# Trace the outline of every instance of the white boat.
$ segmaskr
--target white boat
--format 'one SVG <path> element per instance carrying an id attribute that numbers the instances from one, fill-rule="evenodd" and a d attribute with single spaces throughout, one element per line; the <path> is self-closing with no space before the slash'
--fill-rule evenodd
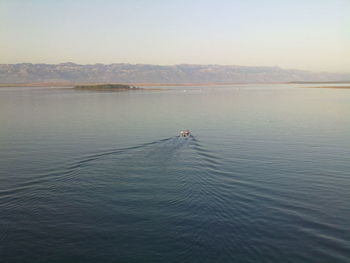
<path id="1" fill-rule="evenodd" d="M 180 136 L 183 137 L 189 137 L 190 135 L 190 131 L 188 130 L 183 130 L 180 132 Z"/>

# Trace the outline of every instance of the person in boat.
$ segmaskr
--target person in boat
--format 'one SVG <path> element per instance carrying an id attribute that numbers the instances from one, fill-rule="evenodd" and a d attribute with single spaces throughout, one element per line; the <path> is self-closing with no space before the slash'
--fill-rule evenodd
<path id="1" fill-rule="evenodd" d="M 188 130 L 184 130 L 180 132 L 180 136 L 183 137 L 188 137 L 190 135 L 190 131 Z"/>

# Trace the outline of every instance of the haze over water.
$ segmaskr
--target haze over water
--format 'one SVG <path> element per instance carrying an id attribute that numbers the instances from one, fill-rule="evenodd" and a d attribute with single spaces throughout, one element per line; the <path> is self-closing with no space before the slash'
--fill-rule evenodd
<path id="1" fill-rule="evenodd" d="M 224 87 L 168 87 L 163 90 L 124 92 L 89 92 L 63 88 L 0 88 L 0 259 L 4 262 L 321 262 L 350 262 L 350 90 L 301 88 L 294 85 L 239 85 Z M 178 138 L 179 131 L 186 128 L 192 131 L 191 138 Z"/>

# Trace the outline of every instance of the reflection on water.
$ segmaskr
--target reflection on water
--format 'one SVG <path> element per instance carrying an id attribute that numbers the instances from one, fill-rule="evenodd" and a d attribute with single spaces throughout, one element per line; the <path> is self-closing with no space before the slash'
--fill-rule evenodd
<path id="1" fill-rule="evenodd" d="M 347 262 L 350 255 L 349 239 L 350 165 L 350 92 L 346 90 L 297 89 L 292 86 L 245 85 L 241 87 L 192 87 L 168 89 L 161 91 L 122 93 L 77 92 L 70 89 L 18 88 L 0 89 L 0 210 L 0 257 L 5 262 L 268 262 Z M 189 127 L 193 135 L 187 138 L 178 137 L 178 131 Z"/>

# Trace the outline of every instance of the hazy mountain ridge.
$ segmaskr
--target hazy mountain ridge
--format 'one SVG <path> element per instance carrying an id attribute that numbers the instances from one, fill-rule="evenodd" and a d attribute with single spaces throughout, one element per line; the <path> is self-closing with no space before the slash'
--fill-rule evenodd
<path id="1" fill-rule="evenodd" d="M 302 81 L 350 81 L 350 74 L 342 73 L 333 73 L 317 72 L 289 69 L 284 69 L 277 67 L 261 67 L 239 66 L 211 65 L 201 65 L 183 64 L 166 66 L 145 64 L 95 64 L 83 65 L 68 62 L 70 63 L 52 64 L 33 64 L 29 63 L 11 64 L 0 64 L 0 83 L 46 82 L 109 82 L 132 83 L 224 83 L 247 82 L 279 82 Z"/>

